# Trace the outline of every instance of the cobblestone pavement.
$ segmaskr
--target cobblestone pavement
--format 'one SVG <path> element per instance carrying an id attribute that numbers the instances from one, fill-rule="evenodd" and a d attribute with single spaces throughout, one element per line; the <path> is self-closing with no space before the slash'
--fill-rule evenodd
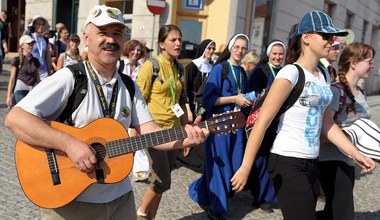
<path id="1" fill-rule="evenodd" d="M 8 129 L 4 128 L 4 117 L 8 111 L 5 103 L 7 86 L 10 66 L 8 64 L 4 66 L 5 71 L 0 74 L 0 146 L 0 219 L 40 219 L 38 208 L 29 201 L 24 195 L 19 185 L 14 164 L 14 147 L 15 139 Z M 185 168 L 179 168 L 173 172 L 173 178 L 172 189 L 164 193 L 157 217 L 158 220 L 167 220 L 171 219 L 192 220 L 207 219 L 206 212 L 201 209 L 197 204 L 190 200 L 187 194 L 187 189 L 189 184 L 201 175 Z M 380 163 L 377 168 L 372 174 L 362 175 L 359 170 L 355 187 L 355 219 L 360 220 L 371 220 L 380 219 Z M 270 215 L 260 210 L 253 210 L 251 204 L 252 198 L 248 192 L 237 193 L 229 202 L 229 210 L 228 219 L 238 220 L 239 219 L 272 219 L 270 220 L 282 219 L 279 209 Z M 372 119 L 380 126 L 380 96 L 371 96 L 368 98 L 373 114 Z M 143 183 L 133 183 L 136 202 L 139 205 L 147 184 Z M 317 208 L 318 210 L 322 208 L 324 202 L 319 202 Z"/>

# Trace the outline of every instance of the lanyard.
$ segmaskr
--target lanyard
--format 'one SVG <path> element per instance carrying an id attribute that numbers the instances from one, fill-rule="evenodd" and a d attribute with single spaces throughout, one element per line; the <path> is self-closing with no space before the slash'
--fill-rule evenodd
<path id="1" fill-rule="evenodd" d="M 228 62 L 231 68 L 234 79 L 237 86 L 238 92 L 239 95 L 241 93 L 240 84 L 242 81 L 240 70 L 240 67 L 239 70 L 239 81 L 238 83 L 236 75 L 234 69 L 234 68 L 230 61 L 228 59 Z"/>
<path id="2" fill-rule="evenodd" d="M 37 36 L 34 34 L 32 34 L 33 37 L 36 43 L 37 48 L 39 53 L 40 59 L 40 60 L 43 59 L 43 52 L 42 37 L 44 36 L 40 36 L 38 39 Z"/>
<path id="3" fill-rule="evenodd" d="M 177 79 L 176 78 L 177 72 L 176 68 L 171 67 L 173 72 L 174 77 L 174 82 L 172 82 L 170 78 L 170 74 L 165 74 L 168 72 L 160 56 L 157 56 L 157 58 L 161 64 L 163 68 L 162 67 L 164 75 L 167 80 L 169 85 L 172 98 L 175 104 L 176 102 L 176 83 Z"/>
<path id="4" fill-rule="evenodd" d="M 118 88 L 118 84 L 117 80 L 113 88 L 112 96 L 109 107 L 107 107 L 107 103 L 101 86 L 98 78 L 94 70 L 88 61 L 85 62 L 85 63 L 90 73 L 91 78 L 95 85 L 99 100 L 101 103 L 103 113 L 105 118 L 113 118 L 115 112 L 117 96 Z"/>
<path id="5" fill-rule="evenodd" d="M 275 67 L 269 62 L 268 61 L 268 65 L 271 71 L 272 75 L 275 80 L 276 76 L 276 75 L 273 69 Z"/>

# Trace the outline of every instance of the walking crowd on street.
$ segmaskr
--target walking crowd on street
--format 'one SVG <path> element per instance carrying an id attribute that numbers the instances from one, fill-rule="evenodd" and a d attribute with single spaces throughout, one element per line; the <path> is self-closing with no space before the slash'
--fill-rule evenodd
<path id="1" fill-rule="evenodd" d="M 157 219 L 162 197 L 173 188 L 172 171 L 179 167 L 186 167 L 200 174 L 186 189 L 190 199 L 207 213 L 208 219 L 217 220 L 228 219 L 229 205 L 229 200 L 242 191 L 250 191 L 252 209 L 259 209 L 268 214 L 279 208 L 285 220 L 353 220 L 355 213 L 354 201 L 355 167 L 360 167 L 364 173 L 373 172 L 380 157 L 380 129 L 370 120 L 371 112 L 362 84 L 374 68 L 375 49 L 368 44 L 341 40 L 349 32 L 334 25 L 330 16 L 320 10 L 307 12 L 283 39 L 271 39 L 261 56 L 250 49 L 252 39 L 243 33 L 235 33 L 224 45 L 217 45 L 213 39 L 202 40 L 193 59 L 187 65 L 180 62 L 183 35 L 179 27 L 170 23 L 159 28 L 156 56 L 151 55 L 153 50 L 137 39 L 125 40 L 125 24 L 120 9 L 97 4 L 91 10 L 84 25 L 82 37 L 69 31 L 63 23 L 57 23 L 53 33 L 47 19 L 38 15 L 33 17 L 18 42 L 18 54 L 12 61 L 5 104 L 11 109 L 5 118 L 5 125 L 18 140 L 15 150 L 16 165 L 20 183 L 26 196 L 40 208 L 41 219 L 127 219 L 150 220 Z M 2 56 L 8 53 L 7 40 L 11 24 L 6 22 L 6 13 L 1 15 Z M 138 187 L 145 187 L 141 201 L 136 201 L 131 181 L 142 182 Z M 318 199 L 325 202 L 322 210 L 316 211 Z M 218 116 L 227 120 L 221 124 Z M 85 46 L 81 52 L 80 43 Z"/>

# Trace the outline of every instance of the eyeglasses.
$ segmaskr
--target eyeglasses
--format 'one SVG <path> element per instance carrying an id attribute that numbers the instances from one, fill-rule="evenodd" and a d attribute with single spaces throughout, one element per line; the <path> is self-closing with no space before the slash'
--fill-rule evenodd
<path id="1" fill-rule="evenodd" d="M 245 47 L 241 47 L 236 45 L 235 45 L 231 47 L 238 51 L 242 50 L 244 52 L 248 50 L 249 49 Z"/>
<path id="2" fill-rule="evenodd" d="M 331 42 L 329 41 L 333 41 L 334 35 L 334 34 L 327 33 L 323 33 L 317 32 L 318 33 L 314 33 L 319 35 L 321 36 L 323 40 L 327 41 Z"/>
<path id="3" fill-rule="evenodd" d="M 210 50 L 214 50 L 214 52 L 216 48 L 214 47 L 209 47 L 206 49 Z"/>

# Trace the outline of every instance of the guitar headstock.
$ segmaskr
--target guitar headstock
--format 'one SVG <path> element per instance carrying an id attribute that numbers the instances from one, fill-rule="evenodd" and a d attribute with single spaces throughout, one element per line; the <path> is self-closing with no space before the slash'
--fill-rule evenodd
<path id="1" fill-rule="evenodd" d="M 234 132 L 238 129 L 244 127 L 246 123 L 246 119 L 244 114 L 241 112 L 228 112 L 220 114 L 214 115 L 213 116 L 213 117 L 206 120 L 208 129 L 211 133 L 216 133 L 218 134 L 223 133 Z"/>

